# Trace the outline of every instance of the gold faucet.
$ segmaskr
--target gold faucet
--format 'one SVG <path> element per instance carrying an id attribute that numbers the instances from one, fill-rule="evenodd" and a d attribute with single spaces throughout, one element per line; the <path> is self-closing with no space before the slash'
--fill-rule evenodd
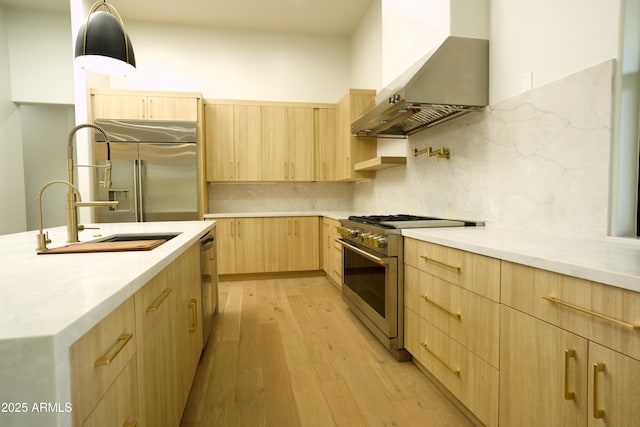
<path id="1" fill-rule="evenodd" d="M 67 168 L 69 189 L 66 196 L 67 214 L 67 243 L 73 243 L 78 242 L 78 229 L 79 229 L 77 208 L 90 206 L 97 207 L 114 207 L 118 205 L 118 201 L 100 201 L 80 202 L 80 194 L 74 184 L 73 174 L 74 170 L 73 149 L 73 140 L 76 132 L 83 128 L 93 128 L 100 132 L 104 137 L 106 143 L 109 144 L 110 140 L 105 130 L 96 124 L 86 123 L 75 126 L 69 133 L 67 153 Z M 110 155 L 104 165 L 76 165 L 80 167 L 105 168 L 103 180 L 99 182 L 106 188 L 111 188 L 111 166 Z M 80 228 L 85 228 L 81 225 Z"/>
<path id="2" fill-rule="evenodd" d="M 51 242 L 47 232 L 43 232 L 42 196 L 42 195 L 46 189 L 54 184 L 64 184 L 68 186 L 73 193 L 77 196 L 78 200 L 75 204 L 77 206 L 113 206 L 117 205 L 117 202 L 81 202 L 81 196 L 77 187 L 68 181 L 60 180 L 54 180 L 46 183 L 41 189 L 38 194 L 38 208 L 39 230 L 37 237 L 37 244 L 36 251 L 42 251 L 47 250 L 47 244 Z M 74 209 L 67 202 L 67 218 L 70 214 L 70 209 Z"/>
<path id="3" fill-rule="evenodd" d="M 51 241 L 48 236 L 48 232 L 43 232 L 42 198 L 42 195 L 47 188 L 54 184 L 63 184 L 67 185 L 70 189 L 70 191 L 74 192 L 80 200 L 80 194 L 78 188 L 74 185 L 67 181 L 61 180 L 54 180 L 46 183 L 40 190 L 38 194 L 38 208 L 39 228 L 39 232 L 37 236 L 37 244 L 36 251 L 43 251 L 47 249 L 47 244 L 52 242 Z"/>
<path id="4" fill-rule="evenodd" d="M 450 159 L 450 153 L 448 149 L 442 147 L 436 150 L 432 149 L 431 147 L 427 147 L 427 148 L 420 150 L 416 148 L 413 149 L 413 156 L 416 157 L 422 154 L 426 154 L 430 157 L 435 156 L 438 158 Z"/>

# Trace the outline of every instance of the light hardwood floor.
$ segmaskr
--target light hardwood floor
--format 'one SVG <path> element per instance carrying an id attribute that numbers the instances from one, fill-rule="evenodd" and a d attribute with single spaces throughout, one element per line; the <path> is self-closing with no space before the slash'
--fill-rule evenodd
<path id="1" fill-rule="evenodd" d="M 342 300 L 339 289 L 324 277 L 310 277 L 246 281 L 229 281 L 220 283 L 220 304 L 208 345 L 203 354 L 182 421 L 181 427 L 245 426 L 470 426 L 470 422 L 447 400 L 434 387 L 411 362 L 400 363 L 395 361 L 352 314 Z"/>

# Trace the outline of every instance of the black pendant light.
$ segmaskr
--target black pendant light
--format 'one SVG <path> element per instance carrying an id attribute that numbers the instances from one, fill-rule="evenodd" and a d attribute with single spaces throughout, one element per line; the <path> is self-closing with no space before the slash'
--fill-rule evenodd
<path id="1" fill-rule="evenodd" d="M 128 74 L 135 70 L 136 64 L 132 45 L 121 18 L 115 8 L 103 0 L 93 4 L 86 21 L 79 30 L 76 40 L 75 49 L 75 58 L 82 68 L 105 74 Z"/>

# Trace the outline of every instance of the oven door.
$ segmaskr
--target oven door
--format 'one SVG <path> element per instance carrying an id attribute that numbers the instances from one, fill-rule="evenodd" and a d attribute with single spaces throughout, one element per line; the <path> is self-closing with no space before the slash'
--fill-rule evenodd
<path id="1" fill-rule="evenodd" d="M 397 338 L 398 320 L 398 294 L 397 257 L 385 257 L 358 247 L 341 239 L 336 240 L 343 246 L 343 284 L 342 289 L 343 295 L 352 305 L 356 314 L 365 316 L 388 338 Z"/>

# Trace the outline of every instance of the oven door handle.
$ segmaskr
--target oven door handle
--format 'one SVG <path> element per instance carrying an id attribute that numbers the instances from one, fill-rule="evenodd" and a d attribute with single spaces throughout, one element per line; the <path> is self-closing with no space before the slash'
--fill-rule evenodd
<path id="1" fill-rule="evenodd" d="M 344 241 L 340 239 L 334 240 L 344 247 L 357 253 L 362 256 L 379 264 L 385 266 L 390 264 L 386 259 L 377 257 L 361 249 L 349 244 Z"/>

